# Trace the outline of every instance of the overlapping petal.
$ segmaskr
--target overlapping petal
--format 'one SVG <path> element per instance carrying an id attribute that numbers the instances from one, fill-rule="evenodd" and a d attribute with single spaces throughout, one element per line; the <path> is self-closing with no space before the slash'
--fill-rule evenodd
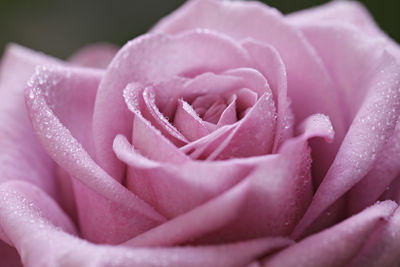
<path id="1" fill-rule="evenodd" d="M 53 170 L 54 164 L 36 139 L 29 121 L 25 107 L 24 98 L 24 90 L 26 82 L 33 73 L 37 64 L 46 64 L 53 65 L 62 64 L 57 60 L 46 56 L 42 54 L 17 45 L 12 44 L 7 49 L 3 57 L 2 62 L 0 76 L 0 148 L 0 182 L 12 180 L 23 180 L 28 181 L 40 187 L 51 195 L 56 197 L 57 185 L 53 179 Z"/>
<path id="2" fill-rule="evenodd" d="M 310 236 L 302 240 L 296 244 L 278 253 L 265 261 L 264 266 L 294 266 L 299 267 L 304 266 L 347 266 L 353 260 L 355 255 L 367 244 L 368 246 L 368 241 L 376 235 L 375 231 L 389 220 L 391 216 L 397 207 L 397 204 L 391 201 L 379 203 L 348 219 L 334 226 L 316 234 Z M 373 255 L 378 256 L 373 251 L 369 251 L 373 253 L 368 255 L 373 260 L 383 260 L 386 258 L 381 255 L 373 258 Z M 397 243 L 391 243 L 391 239 L 384 239 L 391 245 L 395 245 Z M 388 251 L 387 255 L 391 257 L 396 256 Z M 358 265 L 361 266 L 370 266 L 368 261 L 365 261 L 366 265 Z"/>
<path id="3" fill-rule="evenodd" d="M 304 217 L 295 230 L 294 236 L 298 237 L 308 230 L 310 226 L 324 211 L 362 179 L 373 167 L 377 159 L 380 155 L 386 143 L 393 133 L 400 113 L 400 94 L 399 90 L 400 80 L 400 65 L 394 57 L 387 53 L 383 53 L 380 58 L 371 69 L 369 79 L 366 79 L 364 87 L 367 92 L 365 99 L 356 116 L 347 134 L 335 159 L 326 176 L 314 196 L 313 200 Z"/>
<path id="4" fill-rule="evenodd" d="M 130 248 L 126 246 L 118 246 L 96 245 L 73 236 L 75 230 L 71 223 L 61 209 L 57 206 L 55 202 L 39 189 L 23 183 L 10 182 L 0 185 L 0 200 L 3 207 L 0 211 L 0 227 L 7 232 L 12 243 L 17 249 L 22 258 L 22 263 L 27 267 L 43 266 L 155 266 L 242 266 L 261 256 L 265 255 L 271 251 L 289 245 L 292 241 L 282 238 L 268 238 L 251 240 L 233 244 L 209 246 L 158 248 Z"/>
<path id="5" fill-rule="evenodd" d="M 185 77 L 192 77 L 204 72 L 222 72 L 228 69 L 248 66 L 246 55 L 245 51 L 229 39 L 209 32 L 197 31 L 175 36 L 168 36 L 157 34 L 145 35 L 134 40 L 123 47 L 116 56 L 107 71 L 100 85 L 96 101 L 93 130 L 97 159 L 100 165 L 115 178 L 120 181 L 122 177 L 123 166 L 115 157 L 112 152 L 112 143 L 115 136 L 120 133 L 130 137 L 132 126 L 126 121 L 132 121 L 132 115 L 125 105 L 122 92 L 129 83 L 134 82 L 145 84 L 150 81 L 155 84 L 168 80 L 178 75 Z"/>
<path id="6" fill-rule="evenodd" d="M 28 84 L 26 92 L 26 101 L 29 115 L 30 115 L 34 130 L 43 146 L 48 153 L 68 174 L 77 179 L 75 191 L 82 209 L 78 209 L 81 229 L 83 235 L 91 241 L 116 243 L 121 242 L 152 227 L 163 221 L 165 219 L 130 192 L 110 176 L 94 162 L 91 156 L 78 140 L 81 139 L 74 121 L 64 121 L 72 130 L 67 129 L 60 119 L 64 119 L 69 107 L 64 105 L 67 101 L 58 102 L 57 99 L 68 93 L 72 99 L 78 95 L 82 98 L 78 101 L 88 102 L 86 108 L 90 108 L 90 100 L 93 104 L 93 98 L 83 98 L 85 96 L 92 96 L 98 82 L 98 74 L 94 73 L 89 70 L 66 68 L 41 68 L 32 78 Z M 104 212 L 110 215 L 103 218 Z M 72 133 L 78 133 L 76 139 Z M 79 129 L 85 125 L 79 125 Z M 85 118 L 84 113 L 81 118 Z M 86 122 L 90 124 L 91 120 Z M 60 118 L 55 115 L 59 114 Z"/>
<path id="7" fill-rule="evenodd" d="M 178 165 L 150 160 L 138 154 L 125 138 L 118 136 L 114 143 L 114 149 L 119 159 L 128 164 L 130 173 L 127 179 L 132 179 L 131 186 L 133 190 L 167 217 L 176 217 L 168 222 L 141 235 L 129 242 L 136 244 L 143 242 L 154 245 L 164 245 L 180 243 L 198 238 L 200 243 L 207 242 L 236 241 L 261 236 L 289 234 L 304 212 L 312 197 L 312 188 L 310 174 L 310 161 L 307 140 L 313 137 L 321 136 L 331 140 L 333 136 L 332 127 L 326 116 L 317 115 L 304 122 L 304 134 L 297 138 L 287 141 L 277 155 L 271 155 L 223 161 L 191 161 Z M 202 222 L 207 218 L 207 223 Z"/>

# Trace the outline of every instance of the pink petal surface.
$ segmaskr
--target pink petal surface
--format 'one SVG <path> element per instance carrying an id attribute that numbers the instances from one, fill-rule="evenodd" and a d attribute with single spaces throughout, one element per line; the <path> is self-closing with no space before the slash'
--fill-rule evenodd
<path id="1" fill-rule="evenodd" d="M 385 145 L 382 152 L 376 162 L 374 166 L 366 176 L 356 185 L 350 190 L 348 197 L 348 205 L 347 209 L 349 214 L 353 214 L 372 204 L 379 199 L 382 194 L 392 188 L 396 191 L 396 186 L 392 184 L 400 173 L 400 125 L 398 121 L 394 132 Z M 391 198 L 397 201 L 398 201 L 398 198 Z"/>
<path id="2" fill-rule="evenodd" d="M 240 216 L 233 223 L 226 226 L 219 232 L 202 238 L 206 242 L 213 240 L 219 240 L 216 236 L 223 240 L 230 240 L 251 238 L 255 236 L 272 235 L 286 235 L 290 233 L 303 214 L 310 202 L 312 197 L 312 186 L 310 172 L 310 166 L 311 162 L 308 144 L 308 140 L 317 137 L 323 137 L 330 141 L 333 139 L 331 124 L 328 117 L 319 114 L 309 117 L 304 123 L 305 125 L 303 134 L 298 137 L 286 141 L 279 151 L 277 155 L 271 155 L 260 157 L 260 164 L 257 164 L 252 172 L 246 178 L 249 184 L 249 193 L 240 210 Z M 315 123 L 308 123 L 312 121 Z"/>
<path id="3" fill-rule="evenodd" d="M 358 1 L 331 1 L 326 4 L 305 10 L 294 12 L 285 17 L 293 26 L 304 24 L 318 24 L 322 22 L 328 22 L 336 24 L 349 24 L 370 35 L 377 35 L 382 33 L 380 29 L 377 26 L 373 18 L 366 8 Z"/>
<path id="4" fill-rule="evenodd" d="M 331 167 L 316 193 L 311 204 L 303 218 L 297 226 L 293 234 L 296 238 L 305 233 L 313 222 L 318 219 L 322 212 L 330 206 L 364 177 L 372 168 L 383 148 L 385 144 L 393 133 L 400 110 L 400 98 L 399 85 L 400 67 L 396 60 L 389 54 L 383 53 L 379 61 L 374 67 L 369 78 L 365 83 L 366 97 L 351 126 Z"/>
<path id="5" fill-rule="evenodd" d="M 105 69 L 109 64 L 118 51 L 119 47 L 115 45 L 103 43 L 94 44 L 88 45 L 82 48 L 73 54 L 68 60 L 71 64 L 85 67 L 89 67 L 94 68 Z"/>
<path id="6" fill-rule="evenodd" d="M 237 120 L 236 104 L 237 96 L 235 95 L 234 94 L 231 98 L 229 105 L 227 106 L 221 115 L 219 119 L 217 124 L 217 128 L 235 123 Z"/>
<path id="7" fill-rule="evenodd" d="M 187 144 L 188 140 L 177 130 L 159 110 L 156 104 L 156 96 L 152 87 L 140 88 L 140 85 L 138 90 L 143 89 L 142 94 L 144 106 L 141 110 L 139 106 L 138 109 L 144 115 L 142 116 L 146 119 L 162 133 L 166 137 L 177 146 L 181 146 Z"/>
<path id="8" fill-rule="evenodd" d="M 207 129 L 212 132 L 208 135 L 207 135 L 180 148 L 181 151 L 187 153 L 190 158 L 194 160 L 204 160 L 208 158 L 210 154 L 211 154 L 224 142 L 225 142 L 229 135 L 231 135 L 237 126 L 236 124 L 230 125 L 226 125 L 218 129 L 216 129 L 215 125 L 207 122 L 204 122 Z"/>
<path id="9" fill-rule="evenodd" d="M 376 38 L 371 38 L 344 24 L 331 24 L 324 22 L 317 23 L 313 20 L 303 22 L 300 27 L 310 41 L 319 53 L 322 59 L 336 82 L 344 104 L 343 108 L 347 110 L 348 120 L 352 120 L 363 102 L 368 90 L 364 89 L 368 85 L 370 73 L 374 72 L 376 68 L 376 63 L 382 55 L 382 52 L 388 43 Z M 397 175 L 399 171 L 397 155 L 399 135 L 397 129 L 394 135 L 390 139 L 383 149 L 382 155 L 379 156 L 374 168 L 350 193 L 348 212 L 353 214 L 374 203 L 390 184 Z M 326 49 L 328 45 L 330 48 L 328 53 Z M 379 127 L 379 124 L 371 128 Z"/>
<path id="10" fill-rule="evenodd" d="M 75 189 L 79 201 L 78 205 L 82 205 L 82 209 L 78 209 L 79 213 L 82 233 L 85 238 L 99 242 L 106 242 L 117 243 L 125 240 L 162 222 L 164 218 L 130 192 L 101 169 L 94 161 L 82 145 L 62 123 L 56 115 L 58 110 L 52 101 L 57 98 L 57 92 L 62 95 L 67 89 L 71 92 L 78 92 L 81 85 L 90 84 L 90 80 L 82 81 L 90 77 L 89 73 L 62 68 L 42 68 L 31 79 L 26 91 L 26 103 L 34 130 L 43 146 L 50 156 L 65 170 L 78 181 L 78 185 Z M 105 213 L 110 215 L 103 217 Z"/>
<path id="11" fill-rule="evenodd" d="M 227 69 L 247 65 L 247 59 L 244 51 L 229 39 L 207 32 L 198 31 L 175 36 L 167 36 L 156 34 L 147 35 L 137 38 L 123 47 L 116 56 L 110 65 L 100 85 L 96 101 L 94 120 L 94 137 L 97 159 L 100 165 L 115 178 L 120 181 L 122 176 L 123 166 L 112 154 L 112 143 L 115 136 L 120 133 L 130 137 L 131 125 L 125 122 L 132 120 L 132 115 L 125 106 L 122 92 L 128 83 L 135 82 L 145 83 L 149 81 L 156 83 L 168 80 L 177 75 L 186 76 L 191 76 L 208 71 L 215 72 L 220 72 Z"/>
<path id="12" fill-rule="evenodd" d="M 208 156 L 207 160 L 222 159 L 256 156 L 268 154 L 272 151 L 272 149 L 276 119 L 275 107 L 271 93 L 265 93 L 249 111 L 247 115 L 241 120 L 237 124 L 235 128 L 229 136 Z"/>
<path id="13" fill-rule="evenodd" d="M 385 221 L 383 221 L 371 235 L 368 240 L 364 245 L 362 249 L 358 252 L 356 257 L 354 257 L 349 266 L 355 267 L 357 266 L 361 267 L 362 266 L 374 267 L 383 266 L 397 266 L 400 260 L 400 256 L 398 252 L 400 248 L 400 210 L 398 207 L 393 215 Z"/>
<path id="14" fill-rule="evenodd" d="M 24 89 L 26 82 L 33 73 L 37 64 L 43 64 L 56 65 L 61 63 L 55 59 L 46 56 L 42 54 L 14 44 L 8 46 L 1 62 L 0 79 L 0 145 L 1 149 L 0 154 L 0 183 L 11 180 L 23 180 L 35 184 L 56 198 L 57 192 L 57 184 L 53 179 L 53 168 L 54 164 L 40 145 L 35 136 L 28 118 L 24 101 Z"/>
<path id="15" fill-rule="evenodd" d="M 335 24 L 324 22 L 317 23 L 312 23 L 301 25 L 299 27 L 313 46 L 317 51 L 337 86 L 336 90 L 339 94 L 346 117 L 346 123 L 350 124 L 362 104 L 368 90 L 365 90 L 366 83 L 368 83 L 370 74 L 374 69 L 382 56 L 383 51 L 387 45 L 387 42 L 376 38 L 372 38 L 362 33 L 355 28 L 347 25 Z M 329 51 L 325 48 L 329 46 Z"/>
<path id="16" fill-rule="evenodd" d="M 177 110 L 175 114 L 174 123 L 178 130 L 190 141 L 194 141 L 203 137 L 209 134 L 210 132 L 206 127 L 202 119 L 200 118 L 189 104 L 183 100 L 179 100 Z"/>
<path id="17" fill-rule="evenodd" d="M 0 200 L 3 207 L 0 211 L 0 225 L 9 235 L 10 239 L 22 257 L 23 266 L 148 266 L 242 266 L 267 253 L 272 250 L 284 247 L 291 243 L 289 239 L 278 238 L 268 238 L 252 240 L 238 243 L 215 246 L 160 248 L 129 248 L 125 246 L 116 246 L 96 245 L 77 238 L 68 233 L 74 233 L 74 227 L 56 203 L 38 188 L 19 182 L 11 182 L 0 185 Z"/>
<path id="18" fill-rule="evenodd" d="M 123 136 L 117 136 L 114 142 L 114 149 L 117 157 L 128 165 L 127 187 L 149 203 L 168 218 L 174 217 L 188 211 L 218 195 L 235 185 L 247 175 L 251 170 L 253 165 L 251 161 L 243 162 L 211 162 L 189 161 L 178 164 L 165 161 L 154 161 L 144 157 L 136 151 Z"/>
<path id="19" fill-rule="evenodd" d="M 294 266 L 298 267 L 305 266 L 348 266 L 349 263 L 372 235 L 377 228 L 384 224 L 386 220 L 390 218 L 397 206 L 393 201 L 386 201 L 375 205 L 352 217 L 334 226 L 316 234 L 310 236 L 271 257 L 267 259 L 264 266 L 272 267 L 275 266 Z"/>
<path id="20" fill-rule="evenodd" d="M 138 150 L 144 155 L 154 160 L 173 162 L 177 163 L 181 163 L 189 160 L 189 158 L 183 153 L 157 129 L 147 120 L 142 115 L 138 108 L 144 104 L 141 98 L 140 93 L 141 93 L 140 89 L 142 85 L 139 83 L 129 83 L 123 93 L 126 104 L 129 110 L 134 114 L 132 136 L 133 143 Z"/>

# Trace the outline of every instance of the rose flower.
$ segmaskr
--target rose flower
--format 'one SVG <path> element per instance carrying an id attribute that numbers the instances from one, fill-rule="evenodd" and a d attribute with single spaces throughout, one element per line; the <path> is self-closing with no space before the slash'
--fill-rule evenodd
<path id="1" fill-rule="evenodd" d="M 276 10 L 257 2 L 192 0 L 158 23 L 149 33 L 134 39 L 119 49 L 104 44 L 86 47 L 64 62 L 16 45 L 10 45 L 3 56 L 0 75 L 0 266 L 399 266 L 400 258 L 400 129 L 397 123 L 400 111 L 400 51 L 398 45 L 381 32 L 364 8 L 356 2 L 334 1 L 323 6 L 283 16 Z"/>

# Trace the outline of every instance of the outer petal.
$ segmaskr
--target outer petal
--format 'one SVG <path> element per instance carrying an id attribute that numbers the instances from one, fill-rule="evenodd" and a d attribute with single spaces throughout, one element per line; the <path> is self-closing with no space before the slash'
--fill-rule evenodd
<path id="1" fill-rule="evenodd" d="M 94 120 L 94 136 L 97 159 L 100 165 L 117 180 L 121 180 L 122 170 L 122 164 L 112 155 L 112 142 L 117 134 L 123 134 L 130 137 L 131 125 L 125 122 L 132 120 L 132 115 L 125 106 L 122 92 L 128 83 L 134 82 L 145 83 L 149 81 L 156 84 L 178 75 L 185 76 L 191 76 L 208 71 L 215 72 L 221 72 L 229 68 L 248 66 L 245 52 L 230 40 L 207 32 L 193 32 L 177 36 L 151 35 L 145 35 L 134 40 L 121 49 L 111 64 L 100 86 L 96 102 Z"/>
<path id="2" fill-rule="evenodd" d="M 0 170 L 0 183 L 11 180 L 25 180 L 37 185 L 50 194 L 56 196 L 56 184 L 53 178 L 53 170 L 54 164 L 40 145 L 33 133 L 32 127 L 27 116 L 24 100 L 24 90 L 26 82 L 33 73 L 37 64 L 47 64 L 51 65 L 62 64 L 56 60 L 41 54 L 16 45 L 9 45 L 3 57 L 0 73 Z"/>
<path id="3" fill-rule="evenodd" d="M 27 88 L 26 101 L 29 114 L 35 131 L 42 145 L 56 162 L 72 176 L 76 178 L 80 184 L 76 187 L 79 204 L 83 206 L 80 210 L 81 229 L 84 236 L 91 240 L 114 243 L 121 242 L 160 223 L 164 218 L 136 197 L 101 169 L 92 159 L 88 153 L 71 133 L 60 121 L 56 114 L 60 112 L 62 116 L 63 107 L 53 105 L 58 104 L 64 105 L 62 100 L 59 104 L 56 100 L 67 91 L 72 94 L 78 92 L 82 85 L 87 85 L 89 90 L 91 82 L 96 83 L 96 79 L 92 80 L 88 79 L 90 75 L 81 70 L 63 69 L 41 69 L 30 81 Z M 73 123 L 71 129 L 75 134 L 76 127 Z M 105 213 L 110 215 L 103 217 Z M 66 120 L 67 124 L 71 122 Z"/>
<path id="4" fill-rule="evenodd" d="M 349 266 L 353 267 L 357 266 L 361 267 L 362 266 L 374 267 L 385 266 L 396 266 L 400 261 L 399 248 L 400 250 L 400 210 L 398 207 L 392 217 L 387 220 L 381 223 L 380 225 L 370 237 L 363 247 L 354 258 Z"/>
<path id="5" fill-rule="evenodd" d="M 348 201 L 348 213 L 353 214 L 372 204 L 379 199 L 382 194 L 391 189 L 397 191 L 399 187 L 393 183 L 396 178 L 400 173 L 400 123 L 398 122 L 394 132 L 384 147 L 382 152 L 371 171 L 349 192 Z M 398 198 L 387 198 L 392 199 L 398 201 Z"/>
<path id="6" fill-rule="evenodd" d="M 369 79 L 365 85 L 367 91 L 367 95 L 348 132 L 334 161 L 325 178 L 318 189 L 311 204 L 302 220 L 296 228 L 293 235 L 297 237 L 312 229 L 309 227 L 323 212 L 358 182 L 370 171 L 388 139 L 393 133 L 400 111 L 400 93 L 399 89 L 400 79 L 400 65 L 390 54 L 384 53 L 381 58 L 371 70 Z"/>
<path id="7" fill-rule="evenodd" d="M 0 226 L 7 234 L 22 256 L 23 265 L 30 267 L 37 266 L 164 266 L 244 266 L 256 258 L 266 254 L 270 251 L 290 244 L 289 240 L 280 238 L 274 239 L 268 238 L 248 241 L 240 243 L 215 246 L 166 248 L 130 248 L 122 246 L 116 246 L 94 245 L 73 236 L 67 233 L 74 233 L 74 228 L 63 212 L 51 199 L 38 189 L 23 183 L 8 183 L 0 186 L 0 205 L 5 208 L 0 210 Z"/>
<path id="8" fill-rule="evenodd" d="M 107 68 L 107 67 L 119 49 L 119 47 L 112 44 L 101 43 L 89 45 L 81 49 L 76 52 L 70 57 L 68 61 L 75 65 L 85 67 L 89 67 L 103 69 Z"/>
<path id="9" fill-rule="evenodd" d="M 377 204 L 350 218 L 341 223 L 319 233 L 311 236 L 267 259 L 264 266 L 272 267 L 275 266 L 294 266 L 298 267 L 321 266 L 346 266 L 357 254 L 374 231 L 391 216 L 397 206 L 394 202 L 388 201 Z"/>
<path id="10" fill-rule="evenodd" d="M 246 177 L 253 167 L 251 161 L 244 162 L 232 161 L 211 162 L 197 161 L 190 161 L 178 163 L 173 163 L 154 161 L 145 158 L 140 154 L 136 152 L 123 136 L 117 136 L 114 143 L 114 149 L 117 156 L 120 160 L 129 165 L 128 169 L 127 186 L 133 191 L 167 217 L 171 218 L 188 211 L 198 206 L 212 198 L 222 193 L 233 186 Z"/>
<path id="11" fill-rule="evenodd" d="M 299 11 L 290 14 L 286 17 L 289 22 L 295 26 L 304 24 L 315 25 L 326 22 L 332 22 L 335 24 L 343 24 L 345 23 L 356 27 L 360 30 L 368 34 L 377 36 L 383 33 L 376 24 L 373 18 L 362 4 L 358 1 L 332 1 L 317 7 Z"/>

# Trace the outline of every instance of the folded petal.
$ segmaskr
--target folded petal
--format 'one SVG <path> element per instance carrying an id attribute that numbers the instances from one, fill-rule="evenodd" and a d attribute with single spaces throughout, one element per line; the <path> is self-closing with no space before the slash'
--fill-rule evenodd
<path id="1" fill-rule="evenodd" d="M 230 188 L 246 177 L 253 167 L 254 163 L 250 160 L 244 162 L 232 161 L 209 162 L 201 161 L 192 161 L 182 162 L 178 164 L 164 160 L 160 161 L 156 161 L 143 157 L 142 154 L 137 153 L 127 140 L 122 136 L 117 136 L 114 143 L 114 150 L 118 158 L 128 165 L 127 187 L 151 205 L 167 218 L 172 218 L 184 213 L 196 207 L 217 196 Z"/>
<path id="2" fill-rule="evenodd" d="M 27 81 L 35 71 L 35 66 L 39 64 L 58 65 L 62 63 L 54 59 L 14 44 L 8 46 L 1 62 L 0 77 L 0 175 L 0 183 L 12 180 L 22 180 L 30 182 L 38 186 L 54 197 L 58 195 L 57 188 L 57 184 L 53 176 L 54 163 L 42 148 L 33 132 L 32 127 L 29 121 L 24 101 L 24 89 Z"/>
<path id="3" fill-rule="evenodd" d="M 318 114 L 310 117 L 304 123 L 305 125 L 303 134 L 284 143 L 277 154 L 260 157 L 259 162 L 251 173 L 247 176 L 245 181 L 249 182 L 249 193 L 243 203 L 239 212 L 240 216 L 230 224 L 227 225 L 219 231 L 201 238 L 201 242 L 214 242 L 217 240 L 226 240 L 230 241 L 251 238 L 258 236 L 284 236 L 289 234 L 300 219 L 310 202 L 312 197 L 312 186 L 310 170 L 311 161 L 308 140 L 317 137 L 322 137 L 328 140 L 332 139 L 332 127 L 330 121 L 326 116 Z"/>
<path id="4" fill-rule="evenodd" d="M 111 44 L 103 43 L 97 43 L 99 44 L 94 44 L 86 46 L 82 48 L 73 54 L 68 60 L 72 64 L 84 67 L 89 67 L 103 69 L 107 68 L 109 64 L 118 51 L 119 47 Z"/>
<path id="5" fill-rule="evenodd" d="M 182 163 L 190 159 L 183 153 L 167 138 L 142 115 L 142 110 L 146 109 L 142 93 L 142 85 L 139 83 L 129 83 L 125 89 L 123 94 L 126 105 L 130 111 L 134 114 L 133 122 L 132 139 L 134 145 L 142 154 L 151 159 L 161 161 L 180 163 Z M 145 112 L 147 116 L 152 116 L 152 115 Z M 163 123 L 170 123 L 165 121 Z"/>
<path id="6" fill-rule="evenodd" d="M 210 132 L 206 127 L 203 121 L 188 103 L 183 100 L 179 100 L 177 109 L 175 115 L 174 120 L 174 124 L 181 133 L 190 141 L 194 141 L 203 137 L 209 134 Z"/>
<path id="7" fill-rule="evenodd" d="M 192 77 L 204 72 L 221 72 L 231 68 L 247 66 L 246 53 L 230 39 L 204 31 L 198 31 L 175 36 L 168 36 L 157 34 L 144 35 L 130 42 L 121 49 L 110 65 L 100 85 L 96 101 L 93 130 L 98 162 L 107 172 L 120 181 L 122 178 L 123 166 L 112 153 L 112 146 L 113 140 L 117 134 L 131 135 L 131 124 L 125 122 L 132 121 L 132 115 L 125 106 L 122 92 L 129 82 L 137 82 L 145 84 L 149 81 L 156 84 L 170 79 L 176 76 Z"/>
<path id="8" fill-rule="evenodd" d="M 271 153 L 274 139 L 274 134 L 276 122 L 276 112 L 274 103 L 271 93 L 265 93 L 241 120 L 237 122 L 234 130 L 226 138 L 207 158 L 207 160 L 236 158 L 240 158 L 263 155 Z"/>
<path id="9" fill-rule="evenodd" d="M 385 145 L 382 152 L 376 161 L 373 168 L 369 172 L 362 180 L 351 189 L 348 196 L 348 213 L 353 214 L 360 211 L 366 207 L 371 205 L 379 199 L 381 195 L 390 190 L 391 188 L 396 190 L 396 185 L 391 186 L 396 178 L 400 173 L 400 123 L 398 122 L 394 132 Z M 397 198 L 393 198 L 393 200 L 397 200 Z"/>
<path id="10" fill-rule="evenodd" d="M 31 79 L 26 91 L 26 101 L 28 112 L 31 118 L 34 130 L 43 146 L 50 156 L 66 171 L 78 181 L 75 187 L 78 205 L 81 205 L 82 209 L 78 208 L 81 231 L 86 238 L 100 242 L 107 242 L 116 243 L 127 239 L 163 221 L 163 217 L 139 199 L 111 177 L 93 161 L 90 155 L 60 120 L 56 115 L 61 110 L 53 104 L 53 98 L 57 100 L 57 94 L 62 94 L 67 89 L 71 92 L 77 92 L 82 84 L 90 85 L 90 81 L 82 82 L 85 76 L 84 72 L 53 68 L 42 68 Z M 98 218 L 102 218 L 102 224 L 98 223 Z M 103 218 L 104 213 L 110 214 Z"/>
<path id="11" fill-rule="evenodd" d="M 257 258 L 264 255 L 273 250 L 281 248 L 291 243 L 289 239 L 277 238 L 271 238 L 257 239 L 238 243 L 215 246 L 208 246 L 160 248 L 130 248 L 126 246 L 116 246 L 96 245 L 77 238 L 68 233 L 74 233 L 73 226 L 60 208 L 38 188 L 22 183 L 9 182 L 0 186 L 0 205 L 5 208 L 0 210 L 0 227 L 9 234 L 10 239 L 22 257 L 22 263 L 27 267 L 42 266 L 140 266 L 221 266 L 243 266 Z"/>
<path id="12" fill-rule="evenodd" d="M 399 84 L 400 66 L 394 57 L 384 52 L 379 61 L 375 63 L 366 82 L 365 87 L 367 94 L 364 101 L 353 122 L 342 144 L 338 153 L 325 178 L 318 189 L 309 208 L 297 227 L 293 234 L 296 238 L 311 230 L 310 225 L 317 220 L 323 212 L 356 184 L 371 170 L 389 138 L 393 134 L 400 111 L 400 97 Z"/>
<path id="13" fill-rule="evenodd" d="M 364 89 L 370 78 L 370 73 L 375 70 L 376 64 L 380 59 L 387 43 L 382 40 L 371 38 L 356 29 L 345 24 L 334 24 L 326 22 L 316 23 L 314 22 L 298 26 L 302 31 L 318 53 L 336 84 L 336 90 L 339 94 L 347 124 L 350 124 L 362 104 L 365 97 L 368 91 Z"/>
<path id="14" fill-rule="evenodd" d="M 386 201 L 375 205 L 352 217 L 334 226 L 316 234 L 310 236 L 270 257 L 266 259 L 264 266 L 288 266 L 286 267 L 294 266 L 298 267 L 305 266 L 348 266 L 349 262 L 355 257 L 377 228 L 384 224 L 386 220 L 390 218 L 397 206 L 393 201 Z M 369 266 L 368 264 L 363 266 Z"/>

